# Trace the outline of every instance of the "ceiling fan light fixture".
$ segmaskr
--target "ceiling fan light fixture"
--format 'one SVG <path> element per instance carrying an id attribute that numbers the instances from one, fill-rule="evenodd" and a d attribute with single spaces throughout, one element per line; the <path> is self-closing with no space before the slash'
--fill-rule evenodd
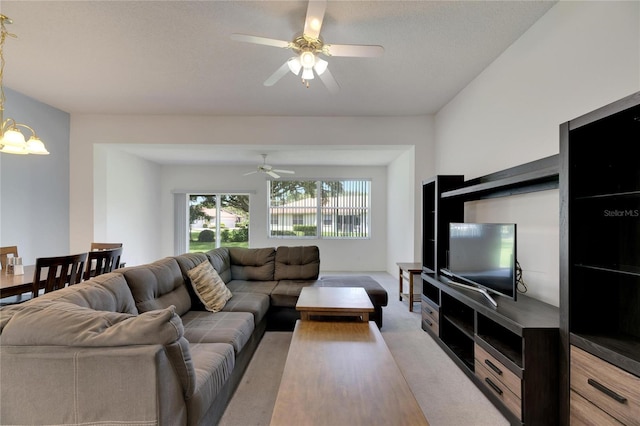
<path id="1" fill-rule="evenodd" d="M 287 62 L 288 66 L 290 70 L 293 74 L 297 75 L 299 74 L 302 67 L 302 66 L 298 57 L 291 57 Z"/>
<path id="2" fill-rule="evenodd" d="M 310 80 L 314 79 L 314 74 L 312 68 L 304 68 L 302 74 L 302 79 L 305 80 Z"/>
<path id="3" fill-rule="evenodd" d="M 310 51 L 305 51 L 300 54 L 300 60 L 299 58 L 301 65 L 305 68 L 311 68 L 315 65 L 316 59 L 315 54 Z"/>
<path id="4" fill-rule="evenodd" d="M 328 66 L 328 62 L 320 58 L 316 58 L 316 62 L 313 68 L 315 70 L 318 75 L 322 75 L 326 70 Z"/>

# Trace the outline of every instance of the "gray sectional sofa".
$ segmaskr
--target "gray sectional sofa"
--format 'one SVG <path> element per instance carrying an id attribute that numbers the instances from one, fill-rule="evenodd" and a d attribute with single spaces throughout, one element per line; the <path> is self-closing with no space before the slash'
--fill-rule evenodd
<path id="1" fill-rule="evenodd" d="M 0 416 L 3 424 L 105 425 L 110 424 L 145 425 L 212 425 L 218 422 L 267 327 L 291 329 L 296 318 L 295 303 L 303 286 L 364 286 L 377 310 L 371 319 L 382 325 L 382 307 L 387 305 L 387 292 L 370 277 L 355 276 L 318 278 L 320 257 L 316 246 L 253 249 L 221 248 L 205 253 L 193 253 L 161 259 L 150 264 L 125 268 L 33 299 L 25 303 L 0 309 Z M 193 289 L 187 272 L 204 262 L 210 262 L 233 295 L 219 312 L 207 312 Z"/>

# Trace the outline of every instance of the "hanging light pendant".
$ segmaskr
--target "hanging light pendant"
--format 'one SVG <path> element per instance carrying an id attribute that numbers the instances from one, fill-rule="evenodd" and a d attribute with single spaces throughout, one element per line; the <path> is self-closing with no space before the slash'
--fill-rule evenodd
<path id="1" fill-rule="evenodd" d="M 11 118 L 4 119 L 4 105 L 5 99 L 3 81 L 3 74 L 5 62 L 4 57 L 4 43 L 7 36 L 15 38 L 16 36 L 10 33 L 6 29 L 5 24 L 11 24 L 12 20 L 6 16 L 0 14 L 0 121 L 1 125 L 0 130 L 0 152 L 11 154 L 34 154 L 45 155 L 49 154 L 43 143 L 36 134 L 35 130 L 25 124 L 19 123 Z M 21 128 L 31 132 L 29 139 L 25 141 Z"/>

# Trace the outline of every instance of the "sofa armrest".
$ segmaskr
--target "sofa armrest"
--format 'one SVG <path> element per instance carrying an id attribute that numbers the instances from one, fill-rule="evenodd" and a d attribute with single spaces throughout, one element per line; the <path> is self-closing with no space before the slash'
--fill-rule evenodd
<path id="1" fill-rule="evenodd" d="M 17 346 L 0 346 L 0 409 L 4 424 L 101 424 L 114 423 L 149 425 L 175 425 L 186 424 L 187 411 L 180 377 L 175 370 L 164 346 L 157 344 L 117 347 Z"/>

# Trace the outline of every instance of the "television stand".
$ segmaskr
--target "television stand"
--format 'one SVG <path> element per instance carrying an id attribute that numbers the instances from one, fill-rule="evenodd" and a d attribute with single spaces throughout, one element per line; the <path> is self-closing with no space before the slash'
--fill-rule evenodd
<path id="1" fill-rule="evenodd" d="M 498 305 L 494 298 L 490 295 L 488 290 L 482 288 L 461 283 L 448 279 L 447 278 L 448 284 L 456 286 L 477 292 L 481 294 L 497 309 Z"/>
<path id="2" fill-rule="evenodd" d="M 558 409 L 559 403 L 558 384 L 560 379 L 558 368 L 559 348 L 559 313 L 558 308 L 524 295 L 518 295 L 518 301 L 502 297 L 497 307 L 488 304 L 481 289 L 458 283 L 443 275 L 423 272 L 422 317 L 422 328 L 429 333 L 445 352 L 494 404 L 513 425 L 555 425 L 559 423 Z"/>

